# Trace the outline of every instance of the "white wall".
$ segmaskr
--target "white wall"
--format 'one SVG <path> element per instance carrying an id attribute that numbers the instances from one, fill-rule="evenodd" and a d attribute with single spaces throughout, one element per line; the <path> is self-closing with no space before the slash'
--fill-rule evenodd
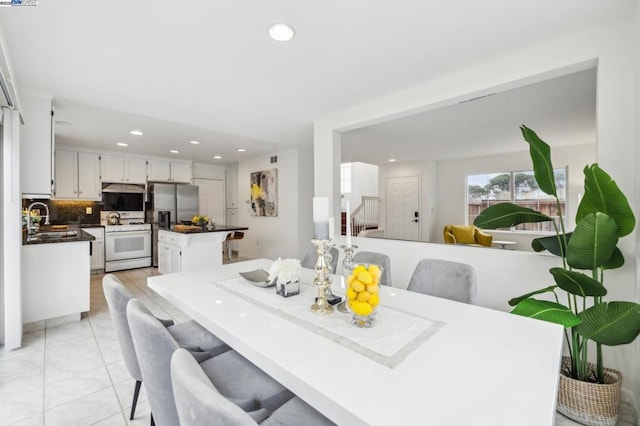
<path id="1" fill-rule="evenodd" d="M 437 179 L 438 183 L 435 226 L 433 230 L 434 242 L 442 242 L 442 228 L 448 224 L 466 224 L 466 176 L 472 174 L 492 173 L 506 171 L 521 171 L 532 170 L 532 164 L 528 150 L 522 152 L 437 162 Z M 575 227 L 575 214 L 579 201 L 579 195 L 584 193 L 583 187 L 584 177 L 583 170 L 584 166 L 596 162 L 596 144 L 591 143 L 582 145 L 556 147 L 552 147 L 551 153 L 554 167 L 568 167 L 567 210 L 568 221 L 564 224 L 570 229 Z M 516 250 L 532 251 L 530 245 L 531 239 L 540 235 L 525 233 L 502 232 L 496 231 L 496 239 L 516 241 Z M 544 135 L 542 129 L 532 129 L 537 131 L 539 136 L 544 140 Z M 545 141 L 552 145 L 554 141 Z M 607 171 L 613 173 L 615 169 Z M 528 145 L 523 141 L 524 147 Z"/>
<path id="2" fill-rule="evenodd" d="M 192 168 L 192 172 L 193 178 L 216 179 L 225 180 L 226 167 L 221 165 L 214 165 L 194 162 Z"/>
<path id="3" fill-rule="evenodd" d="M 257 258 L 298 257 L 305 252 L 312 235 L 312 194 L 309 188 L 313 187 L 313 164 L 311 151 L 299 148 L 291 148 L 239 162 L 238 173 L 239 225 L 248 227 L 243 240 L 239 240 L 239 256 L 244 257 Z M 250 173 L 274 168 L 278 168 L 278 217 L 251 217 L 250 196 Z M 270 158 L 273 154 L 278 156 L 278 163 L 270 164 Z"/>
<path id="4" fill-rule="evenodd" d="M 635 110 L 636 124 L 635 163 L 635 187 L 634 191 L 636 194 L 640 193 L 640 148 L 637 147 L 640 145 L 640 43 L 636 43 L 640 38 L 640 6 L 636 6 L 636 12 L 632 19 L 632 28 L 636 30 L 632 32 L 632 39 L 636 40 L 635 47 L 635 62 L 636 66 L 635 81 L 636 95 Z M 635 247 L 636 247 L 635 257 L 636 271 L 636 283 L 639 283 L 636 287 L 636 295 L 635 300 L 640 300 L 640 235 L 640 231 L 636 231 Z M 634 343 L 632 359 L 640 359 L 640 340 L 636 339 Z M 640 197 L 636 197 L 635 204 L 636 220 L 640 221 Z M 633 391 L 635 395 L 640 395 L 640 377 L 634 385 L 636 385 Z M 636 397 L 635 407 L 636 413 L 640 412 L 640 403 Z M 640 367 L 636 373 L 638 378 L 640 376 Z"/>
<path id="5" fill-rule="evenodd" d="M 431 240 L 431 235 L 432 222 L 435 217 L 434 195 L 436 190 L 436 169 L 435 162 L 431 161 L 422 161 L 418 162 L 405 162 L 397 164 L 381 166 L 379 172 L 379 185 L 382 198 L 380 209 L 381 209 L 381 222 L 385 228 L 387 203 L 386 196 L 386 185 L 387 179 L 392 178 L 415 176 L 419 176 L 421 195 L 420 201 L 421 215 L 421 241 L 427 241 Z"/>
<path id="6" fill-rule="evenodd" d="M 602 23 L 597 27 L 593 27 L 559 39 L 545 39 L 542 33 L 538 45 L 526 46 L 501 57 L 484 58 L 483 62 L 471 64 L 420 85 L 387 95 L 316 119 L 314 123 L 315 195 L 332 197 L 334 207 L 339 197 L 339 172 L 340 132 L 372 124 L 390 118 L 450 105 L 461 100 L 586 69 L 598 61 L 597 88 L 597 162 L 606 170 L 610 170 L 621 189 L 627 194 L 638 215 L 639 194 L 636 171 L 639 166 L 636 148 L 640 124 L 637 112 L 637 90 L 633 90 L 639 70 L 637 48 L 637 27 L 640 21 L 637 14 L 619 21 Z M 620 241 L 619 246 L 627 261 L 623 269 L 611 271 L 607 278 L 609 300 L 638 300 L 637 247 L 637 231 Z M 633 345 L 604 348 L 607 365 L 621 370 L 625 376 L 623 388 L 640 394 L 640 364 L 635 362 Z M 529 261 L 524 257 L 518 259 L 520 270 L 528 271 Z M 467 253 L 470 261 L 480 252 L 475 250 Z M 525 278 L 523 273 L 513 275 L 520 281 Z M 497 280 L 502 272 L 493 272 Z M 385 241 L 391 248 L 395 242 Z M 521 251 L 520 255 L 536 255 Z M 540 287 L 538 282 L 532 289 Z"/>
<path id="7" fill-rule="evenodd" d="M 346 202 L 348 201 L 352 212 L 361 202 L 361 198 L 364 196 L 379 196 L 378 177 L 378 167 L 379 166 L 360 162 L 351 162 L 351 175 L 352 177 L 351 192 L 343 195 L 341 203 L 342 207 L 342 211 L 346 211 Z"/>

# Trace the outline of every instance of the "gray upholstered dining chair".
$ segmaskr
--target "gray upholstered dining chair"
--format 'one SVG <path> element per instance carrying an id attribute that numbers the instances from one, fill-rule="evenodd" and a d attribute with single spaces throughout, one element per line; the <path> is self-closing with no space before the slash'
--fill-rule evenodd
<path id="1" fill-rule="evenodd" d="M 476 304 L 477 298 L 477 284 L 475 270 L 469 265 L 461 263 L 437 259 L 422 259 L 416 267 L 406 290 L 414 291 L 438 297 L 470 304 Z"/>
<path id="2" fill-rule="evenodd" d="M 359 251 L 354 256 L 354 263 L 360 263 L 375 264 L 379 265 L 383 267 L 383 272 L 380 281 L 380 285 L 392 286 L 391 278 L 390 261 L 389 257 L 387 255 L 380 253 L 365 251 Z"/>
<path id="3" fill-rule="evenodd" d="M 154 421 L 160 426 L 180 425 L 174 397 L 170 371 L 172 353 L 181 347 L 159 320 L 154 317 L 139 300 L 133 299 L 127 305 L 127 316 L 140 368 L 145 385 L 152 414 L 152 425 Z M 189 352 L 200 364 L 208 378 L 213 382 L 223 395 L 245 410 L 250 411 L 265 409 L 267 413 L 271 413 L 293 397 L 292 393 L 236 352 L 232 350 L 216 356 L 203 352 Z"/>
<path id="4" fill-rule="evenodd" d="M 307 251 L 301 263 L 302 267 L 312 269 L 314 269 L 317 258 L 317 251 L 315 246 L 311 246 Z M 331 258 L 329 262 L 330 269 L 330 273 L 335 274 L 337 267 L 339 255 L 339 250 L 335 247 L 330 247 L 329 254 Z"/>
<path id="5" fill-rule="evenodd" d="M 131 294 L 116 276 L 112 274 L 106 274 L 103 279 L 103 289 L 119 341 L 126 368 L 131 376 L 136 381 L 130 415 L 130 420 L 133 420 L 142 382 L 142 378 L 126 315 L 126 307 L 128 302 L 134 298 Z M 214 355 L 230 350 L 229 346 L 195 322 L 191 321 L 175 324 L 170 320 L 159 320 L 180 345 L 189 349 L 206 351 Z"/>
<path id="6" fill-rule="evenodd" d="M 254 411 L 246 412 L 229 400 L 221 395 L 217 388 L 209 379 L 201 367 L 188 351 L 179 348 L 173 354 L 171 361 L 171 377 L 176 407 L 181 426 L 230 425 L 239 426 L 272 425 L 297 425 L 312 426 L 333 425 L 333 423 L 299 398 L 294 397 L 272 413 L 263 408 Z"/>

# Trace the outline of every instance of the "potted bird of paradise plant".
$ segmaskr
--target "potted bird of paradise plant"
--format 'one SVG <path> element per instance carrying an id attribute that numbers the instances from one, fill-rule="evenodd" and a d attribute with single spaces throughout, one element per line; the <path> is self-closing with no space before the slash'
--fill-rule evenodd
<path id="1" fill-rule="evenodd" d="M 635 217 L 626 197 L 612 178 L 595 163 L 584 168 L 584 194 L 577 209 L 575 230 L 568 232 L 560 214 L 557 221 L 538 211 L 509 203 L 500 203 L 483 210 L 474 222 L 477 227 L 487 229 L 508 228 L 524 223 L 552 221 L 556 234 L 532 240 L 532 248 L 538 252 L 546 250 L 559 257 L 562 265 L 549 270 L 555 283 L 510 300 L 513 313 L 560 324 L 565 327 L 565 336 L 568 355 L 562 362 L 557 410 L 586 425 L 616 425 L 620 398 L 621 374 L 604 366 L 602 345 L 613 346 L 631 343 L 640 334 L 640 304 L 626 301 L 606 301 L 607 289 L 604 284 L 604 271 L 623 267 L 625 258 L 617 245 L 619 239 L 630 234 L 635 226 Z M 557 209 L 561 211 L 549 146 L 531 129 L 521 125 L 522 138 L 528 143 L 536 181 L 543 192 L 555 198 Z M 595 365 L 589 362 L 594 356 L 591 352 L 595 347 Z"/>

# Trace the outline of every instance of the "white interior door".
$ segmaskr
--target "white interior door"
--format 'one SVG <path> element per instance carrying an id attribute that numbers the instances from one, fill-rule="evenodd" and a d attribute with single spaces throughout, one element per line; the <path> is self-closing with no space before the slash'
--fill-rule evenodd
<path id="1" fill-rule="evenodd" d="M 421 239 L 420 230 L 421 232 L 420 221 L 421 216 L 420 207 L 420 199 L 419 176 L 411 176 L 407 177 L 389 178 L 386 181 L 386 214 L 385 237 L 394 239 L 413 240 L 419 241 Z"/>
<path id="2" fill-rule="evenodd" d="M 198 186 L 199 190 L 199 196 L 200 214 L 214 219 L 215 223 L 222 225 L 226 223 L 225 212 L 225 184 L 224 180 L 204 179 L 197 178 L 199 179 L 194 179 L 194 184 Z"/>

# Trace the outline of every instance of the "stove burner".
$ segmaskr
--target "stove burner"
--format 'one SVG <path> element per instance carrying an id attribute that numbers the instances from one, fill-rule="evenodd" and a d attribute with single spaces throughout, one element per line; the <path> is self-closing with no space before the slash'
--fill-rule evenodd
<path id="1" fill-rule="evenodd" d="M 138 225 L 143 224 L 146 222 L 135 221 L 131 221 L 133 222 L 129 222 L 128 224 L 133 225 Z"/>

